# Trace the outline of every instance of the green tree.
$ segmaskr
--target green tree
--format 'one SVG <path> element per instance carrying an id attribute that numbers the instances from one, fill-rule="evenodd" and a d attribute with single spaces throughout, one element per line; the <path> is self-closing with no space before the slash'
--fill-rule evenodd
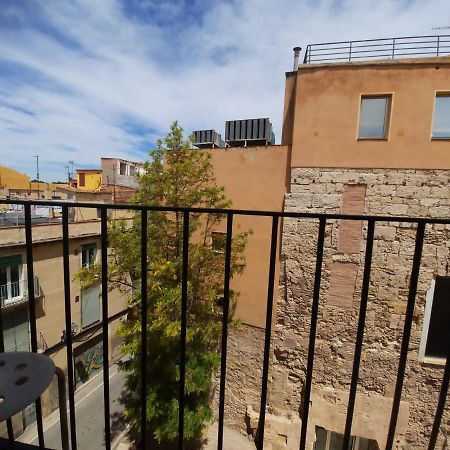
<path id="1" fill-rule="evenodd" d="M 148 388 L 146 401 L 148 428 L 158 440 L 172 440 L 178 437 L 178 414 L 181 295 L 183 213 L 169 213 L 149 211 L 147 227 L 148 245 L 148 273 L 147 384 Z M 190 226 L 187 329 L 185 408 L 185 435 L 187 439 L 201 437 L 205 424 L 213 417 L 209 402 L 213 376 L 220 364 L 220 343 L 222 310 L 219 300 L 223 291 L 224 253 L 220 247 L 225 241 L 217 238 L 212 246 L 213 231 L 219 228 L 224 215 L 190 213 Z M 144 173 L 138 176 L 139 190 L 131 203 L 151 206 L 225 208 L 231 207 L 231 201 L 224 195 L 224 188 L 217 185 L 213 172 L 210 153 L 191 148 L 191 140 L 184 140 L 182 128 L 174 121 L 167 136 L 157 142 L 157 148 L 150 152 L 150 160 L 144 164 Z M 118 333 L 123 339 L 122 351 L 130 358 L 119 366 L 126 374 L 126 388 L 131 394 L 126 402 L 126 416 L 139 427 L 141 400 L 140 396 L 141 352 L 141 293 L 139 288 L 141 247 L 141 216 L 137 215 L 131 220 L 121 219 L 111 221 L 108 228 L 110 251 L 108 267 L 109 287 L 128 294 L 132 313 L 120 327 Z M 244 251 L 249 232 L 233 234 L 231 264 L 231 276 L 242 273 L 245 265 Z M 98 265 L 81 271 L 78 276 L 84 286 L 95 283 L 102 269 Z M 238 293 L 230 292 L 231 310 L 237 299 Z"/>

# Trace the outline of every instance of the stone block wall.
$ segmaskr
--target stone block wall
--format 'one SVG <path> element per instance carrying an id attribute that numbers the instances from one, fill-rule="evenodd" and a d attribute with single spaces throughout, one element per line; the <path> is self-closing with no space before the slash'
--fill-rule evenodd
<path id="1" fill-rule="evenodd" d="M 380 416 L 389 417 L 396 379 L 416 230 L 414 225 L 388 221 L 376 223 L 366 324 L 352 434 L 377 440 L 379 447 L 384 448 L 387 431 L 386 421 L 380 422 Z M 312 448 L 315 425 L 343 434 L 351 375 L 360 299 L 367 224 L 363 223 L 362 227 L 348 226 L 349 221 L 327 221 L 313 380 L 313 390 L 307 448 Z M 344 212 L 369 214 L 404 216 L 450 217 L 450 170 L 370 170 L 297 168 L 292 170 L 292 191 L 286 195 L 285 211 Z M 278 415 L 300 414 L 307 356 L 318 225 L 317 221 L 286 219 L 283 227 L 281 289 L 278 304 L 276 331 L 274 335 L 269 408 Z M 395 446 L 400 449 L 420 449 L 427 448 L 443 373 L 443 366 L 426 364 L 417 360 L 422 332 L 426 293 L 434 276 L 450 274 L 450 226 L 428 225 L 426 230 L 414 317 Z M 447 402 L 437 448 L 441 449 L 450 430 L 450 402 Z"/>

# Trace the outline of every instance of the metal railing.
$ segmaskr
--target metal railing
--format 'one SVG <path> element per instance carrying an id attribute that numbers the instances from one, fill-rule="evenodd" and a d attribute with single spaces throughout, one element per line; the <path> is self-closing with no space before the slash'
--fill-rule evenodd
<path id="1" fill-rule="evenodd" d="M 145 403 L 148 380 L 145 375 L 147 359 L 147 313 L 148 309 L 147 286 L 147 224 L 149 211 L 176 212 L 181 213 L 183 218 L 181 303 L 179 407 L 178 449 L 183 450 L 185 445 L 184 434 L 187 312 L 189 260 L 189 222 L 191 214 L 225 214 L 227 227 L 225 253 L 219 401 L 218 450 L 223 449 L 227 360 L 228 322 L 230 296 L 231 254 L 234 218 L 238 216 L 268 217 L 272 222 L 271 233 L 264 346 L 261 387 L 259 424 L 256 444 L 258 450 L 264 449 L 264 438 L 271 341 L 273 300 L 279 229 L 281 219 L 288 218 L 317 221 L 319 225 L 316 250 L 316 261 L 309 333 L 309 342 L 301 414 L 300 450 L 305 450 L 312 385 L 325 238 L 325 229 L 328 222 L 343 219 L 367 223 L 367 231 L 361 297 L 344 437 L 343 449 L 347 449 L 350 441 L 355 403 L 357 392 L 367 308 L 375 227 L 377 223 L 395 222 L 412 224 L 416 228 L 415 247 L 409 282 L 408 297 L 395 388 L 385 450 L 392 450 L 395 438 L 408 354 L 426 224 L 441 224 L 450 225 L 450 219 L 355 215 L 222 209 L 153 207 L 134 205 L 104 205 L 85 203 L 61 203 L 62 209 L 63 255 L 63 272 L 66 340 L 58 345 L 66 348 L 68 373 L 68 390 L 72 449 L 77 449 L 76 420 L 74 394 L 74 372 L 69 261 L 69 207 L 76 206 L 101 209 L 101 249 L 108 249 L 107 209 L 133 210 L 141 216 L 141 331 L 142 335 L 141 370 L 141 439 L 140 448 L 147 449 L 146 438 L 147 408 Z M 33 264 L 33 246 L 30 207 L 33 203 L 44 205 L 49 202 L 13 201 L 24 205 L 29 299 L 29 310 L 32 352 L 37 352 L 36 314 L 33 306 L 35 298 Z M 94 327 L 102 330 L 103 348 L 104 355 L 108 355 L 108 325 L 110 321 L 128 312 L 128 309 L 108 318 L 107 251 L 102 251 L 102 292 L 101 296 L 102 312 L 102 321 Z M 430 436 L 428 450 L 435 448 L 447 397 L 450 377 L 450 358 L 447 358 Z M 103 357 L 103 384 L 105 449 L 111 449 L 111 431 L 109 373 L 108 357 Z M 39 398 L 36 402 L 37 429 L 40 448 L 44 448 L 44 436 L 41 403 Z M 11 421 L 8 420 L 9 441 L 14 441 Z M 4 350 L 2 339 L 0 339 L 0 351 Z M 0 200 L 0 204 L 14 202 Z"/>
<path id="2" fill-rule="evenodd" d="M 5 308 L 23 303 L 28 300 L 27 280 L 20 280 L 15 282 L 11 282 L 0 286 L 0 297 L 1 307 Z M 34 280 L 34 295 L 36 299 L 42 296 L 42 293 L 39 281 L 39 277 L 35 275 Z"/>
<path id="3" fill-rule="evenodd" d="M 307 45 L 303 62 L 305 64 L 370 60 L 376 60 L 419 57 L 436 57 L 450 55 L 450 35 L 436 35 L 434 36 L 426 36 L 396 37 L 392 38 L 334 42 L 314 44 Z"/>

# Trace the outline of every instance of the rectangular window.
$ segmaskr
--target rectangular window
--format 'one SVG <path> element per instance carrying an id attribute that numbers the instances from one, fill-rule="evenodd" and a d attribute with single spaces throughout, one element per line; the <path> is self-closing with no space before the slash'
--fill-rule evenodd
<path id="1" fill-rule="evenodd" d="M 358 139 L 386 139 L 388 135 L 388 129 L 391 104 L 391 95 L 384 95 L 382 96 L 362 96 L 361 99 L 359 125 Z"/>
<path id="2" fill-rule="evenodd" d="M 100 321 L 100 294 L 98 285 L 94 285 L 81 291 L 81 324 L 82 328 L 85 328 L 99 321 Z"/>
<path id="3" fill-rule="evenodd" d="M 450 276 L 437 276 L 427 294 L 424 322 L 424 329 L 419 354 L 419 359 L 429 358 L 446 359 L 448 355 L 448 347 L 450 340 Z"/>
<path id="4" fill-rule="evenodd" d="M 120 175 L 126 175 L 126 164 L 121 162 L 120 165 Z"/>
<path id="5" fill-rule="evenodd" d="M 342 450 L 344 436 L 340 433 L 329 431 L 321 427 L 316 427 L 315 432 L 315 437 L 314 450 Z M 357 436 L 351 436 L 348 448 L 348 450 L 379 450 L 379 447 L 377 441 Z"/>
<path id="6" fill-rule="evenodd" d="M 85 173 L 79 173 L 79 186 L 85 186 Z"/>
<path id="7" fill-rule="evenodd" d="M 436 95 L 435 104 L 434 115 L 432 133 L 432 139 L 450 139 L 450 93 L 439 93 Z"/>
<path id="8" fill-rule="evenodd" d="M 130 166 L 129 168 L 130 172 L 130 176 L 135 176 L 136 170 L 135 166 L 131 165 Z"/>
<path id="9" fill-rule="evenodd" d="M 96 245 L 95 243 L 92 243 L 88 244 L 83 244 L 82 247 L 82 267 L 87 268 L 88 268 L 94 265 L 96 260 Z"/>
<path id="10" fill-rule="evenodd" d="M 20 254 L 8 257 L 0 258 L 0 298 L 3 307 L 9 302 L 7 301 L 18 299 L 23 297 L 23 290 L 24 284 L 22 278 L 22 262 Z"/>
<path id="11" fill-rule="evenodd" d="M 29 351 L 30 349 L 29 320 L 28 322 L 28 308 L 22 306 L 9 311 L 10 310 L 5 311 L 2 318 L 3 324 L 3 335 L 5 351 Z"/>

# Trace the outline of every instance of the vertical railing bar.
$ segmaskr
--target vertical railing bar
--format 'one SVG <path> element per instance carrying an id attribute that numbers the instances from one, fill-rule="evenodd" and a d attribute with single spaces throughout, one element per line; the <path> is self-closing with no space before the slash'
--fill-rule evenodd
<path id="1" fill-rule="evenodd" d="M 218 439 L 218 450 L 223 450 L 223 426 L 224 418 L 225 396 L 226 374 L 227 346 L 229 312 L 229 299 L 230 287 L 231 265 L 232 238 L 233 218 L 233 214 L 229 213 L 227 216 L 227 224 L 225 254 L 224 283 L 223 308 L 222 323 L 221 354 L 221 368 L 220 385 L 219 408 Z"/>
<path id="2" fill-rule="evenodd" d="M 70 427 L 71 437 L 71 444 L 72 450 L 76 450 L 77 446 L 76 425 L 75 405 L 74 394 L 74 372 L 73 355 L 71 309 L 70 282 L 69 249 L 69 236 L 68 213 L 68 206 L 63 206 L 62 211 L 62 226 L 63 248 L 63 268 L 64 290 L 65 314 L 66 341 L 67 363 L 68 386 L 69 400 Z"/>
<path id="3" fill-rule="evenodd" d="M 3 321 L 2 302 L 0 302 L 0 353 L 2 353 L 5 351 L 4 342 Z M 9 444 L 12 445 L 14 444 L 14 433 L 13 426 L 11 418 L 10 418 L 6 420 L 7 424 L 7 428 Z"/>
<path id="4" fill-rule="evenodd" d="M 189 240 L 189 211 L 186 209 L 183 213 L 183 238 L 182 269 L 182 294 L 181 317 L 180 342 L 180 378 L 179 401 L 179 413 L 178 446 L 179 450 L 183 450 L 184 446 L 184 422 L 185 392 L 186 360 L 186 344 L 187 310 L 188 282 Z"/>
<path id="5" fill-rule="evenodd" d="M 276 265 L 277 245 L 279 217 L 277 216 L 272 216 L 272 222 L 271 243 L 270 252 L 269 275 L 268 280 L 267 299 L 264 348 L 263 364 L 262 383 L 261 391 L 260 412 L 257 433 L 256 446 L 258 450 L 262 450 L 264 446 L 265 416 L 266 412 L 268 378 L 270 357 L 270 348 L 272 321 L 275 272 Z"/>
<path id="6" fill-rule="evenodd" d="M 450 375 L 450 341 L 449 344 L 445 368 L 439 396 L 438 403 L 434 420 L 431 434 L 429 443 L 428 450 L 434 450 L 439 432 L 441 422 L 446 402 L 449 387 Z"/>
<path id="7" fill-rule="evenodd" d="M 349 45 L 349 61 L 351 61 L 352 53 L 352 42 L 350 42 Z"/>
<path id="8" fill-rule="evenodd" d="M 110 408 L 109 377 L 109 355 L 108 332 L 108 276 L 107 272 L 108 254 L 107 256 L 108 246 L 107 223 L 107 206 L 101 206 L 101 252 L 102 290 L 101 299 L 102 297 L 102 331 L 103 353 L 103 387 L 104 407 L 105 449 L 110 450 L 111 446 Z"/>
<path id="9" fill-rule="evenodd" d="M 148 268 L 147 253 L 147 220 L 148 216 L 146 208 L 141 211 L 141 304 L 142 308 L 141 312 L 142 316 L 141 329 L 141 410 L 141 449 L 146 450 L 146 438 L 147 406 L 147 323 L 148 310 L 147 299 L 147 272 Z"/>
<path id="10" fill-rule="evenodd" d="M 395 57 L 395 46 L 396 40 L 397 39 L 393 38 L 392 45 L 392 59 L 396 58 Z"/>
<path id="11" fill-rule="evenodd" d="M 418 223 L 415 242 L 415 247 L 409 287 L 408 300 L 403 333 L 398 371 L 389 428 L 385 450 L 392 450 L 397 422 L 403 385 L 403 383 L 406 367 L 410 336 L 414 310 L 420 268 L 426 221 L 420 221 Z"/>
<path id="12" fill-rule="evenodd" d="M 34 279 L 33 260 L 32 224 L 31 217 L 31 207 L 29 203 L 24 205 L 25 217 L 25 231 L 26 249 L 27 271 L 28 304 L 29 308 L 31 343 L 32 352 L 37 353 L 38 349 L 37 340 L 36 315 L 35 304 Z M 41 401 L 40 396 L 35 402 L 39 448 L 45 448 L 44 437 Z"/>
<path id="13" fill-rule="evenodd" d="M 440 37 L 438 34 L 437 39 L 437 56 L 439 56 L 440 46 Z"/>
<path id="14" fill-rule="evenodd" d="M 345 450 L 349 447 L 353 415 L 356 396 L 358 379 L 364 332 L 367 308 L 369 288 L 371 268 L 373 248 L 373 244 L 375 223 L 374 219 L 369 219 L 368 224 L 364 268 L 361 294 L 361 298 L 359 316 L 356 340 L 351 383 L 345 429 L 342 449 Z"/>
<path id="15" fill-rule="evenodd" d="M 322 267 L 324 247 L 324 243 L 326 223 L 326 217 L 321 217 L 319 220 L 319 227 L 316 252 L 316 262 L 312 304 L 310 328 L 307 365 L 304 394 L 303 397 L 301 433 L 300 440 L 300 450 L 305 450 L 306 444 L 309 408 L 313 370 L 315 344 L 317 325 L 320 291 Z"/>

